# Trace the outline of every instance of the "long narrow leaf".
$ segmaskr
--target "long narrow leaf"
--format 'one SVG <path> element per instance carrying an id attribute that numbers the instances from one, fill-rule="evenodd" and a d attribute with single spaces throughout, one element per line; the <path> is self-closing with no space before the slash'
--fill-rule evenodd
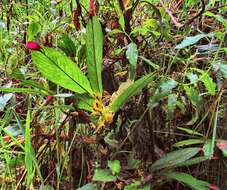
<path id="1" fill-rule="evenodd" d="M 184 149 L 178 150 L 167 154 L 165 155 L 154 163 L 151 168 L 154 171 L 166 168 L 172 168 L 176 166 L 181 163 L 182 163 L 196 155 L 201 149 L 202 148 L 186 148 Z"/>
<path id="2" fill-rule="evenodd" d="M 88 77 L 92 88 L 95 93 L 102 93 L 103 90 L 102 85 L 102 79 L 101 75 L 102 69 L 103 47 L 103 37 L 101 25 L 97 17 L 95 16 L 88 21 L 87 27 L 86 44 L 87 61 L 88 73 Z"/>
<path id="3" fill-rule="evenodd" d="M 37 94 L 41 94 L 45 95 L 49 94 L 43 91 L 34 89 L 26 88 L 15 88 L 11 87 L 13 88 L 9 87 L 10 88 L 6 87 L 7 88 L 3 87 L 0 87 L 0 92 L 4 92 L 9 93 L 7 92 L 18 93 L 26 93 Z"/>
<path id="4" fill-rule="evenodd" d="M 209 183 L 205 181 L 199 180 L 195 178 L 189 174 L 184 173 L 180 172 L 171 172 L 164 174 L 169 178 L 176 180 L 185 184 L 192 188 L 192 189 L 197 190 L 209 190 L 209 185 L 210 185 Z"/>
<path id="5" fill-rule="evenodd" d="M 112 95 L 112 99 L 109 107 L 111 111 L 115 112 L 119 110 L 123 104 L 125 104 L 129 99 L 140 91 L 146 86 L 153 80 L 153 74 L 149 74 L 134 82 L 133 81 L 129 81 L 125 83 L 121 86 L 120 87 L 118 91 Z"/>
<path id="6" fill-rule="evenodd" d="M 31 118 L 30 114 L 31 114 L 30 110 L 28 110 L 26 119 L 25 132 L 25 165 L 27 172 L 27 183 L 30 185 L 34 176 L 33 173 L 33 171 L 34 167 L 33 169 L 32 158 L 32 150 L 31 152 L 32 148 L 31 142 L 30 129 L 31 131 L 30 126 L 30 121 L 31 123 L 30 118 Z"/>

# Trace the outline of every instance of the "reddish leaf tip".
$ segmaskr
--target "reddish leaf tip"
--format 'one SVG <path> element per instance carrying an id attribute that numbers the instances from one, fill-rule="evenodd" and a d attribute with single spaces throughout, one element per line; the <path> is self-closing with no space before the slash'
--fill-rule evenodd
<path id="1" fill-rule="evenodd" d="M 208 187 L 210 190 L 220 190 L 220 188 L 213 184 L 209 184 Z"/>

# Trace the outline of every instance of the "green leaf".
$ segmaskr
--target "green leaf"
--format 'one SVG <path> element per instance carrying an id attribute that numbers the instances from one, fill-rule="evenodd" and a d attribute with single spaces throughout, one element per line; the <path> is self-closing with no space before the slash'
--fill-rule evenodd
<path id="1" fill-rule="evenodd" d="M 183 140 L 178 142 L 173 145 L 175 147 L 179 147 L 191 145 L 197 144 L 201 144 L 204 143 L 204 140 L 198 139 L 190 139 L 186 140 Z"/>
<path id="2" fill-rule="evenodd" d="M 193 87 L 185 86 L 184 87 L 186 94 L 190 100 L 191 102 L 196 108 L 197 109 L 199 110 L 200 106 L 200 99 L 199 92 L 195 89 Z"/>
<path id="3" fill-rule="evenodd" d="M 199 35 L 188 37 L 187 37 L 179 44 L 174 48 L 178 49 L 182 49 L 188 46 L 192 45 L 196 43 L 203 38 L 206 37 L 211 36 L 208 34 L 197 34 Z"/>
<path id="4" fill-rule="evenodd" d="M 146 58 L 142 56 L 139 56 L 139 58 L 141 58 L 144 62 L 148 64 L 152 67 L 157 70 L 161 67 L 160 66 L 152 62 Z"/>
<path id="5" fill-rule="evenodd" d="M 90 183 L 87 184 L 81 187 L 76 189 L 77 190 L 99 190 L 97 185 Z"/>
<path id="6" fill-rule="evenodd" d="M 151 107 L 153 107 L 157 106 L 159 101 L 167 96 L 171 93 L 173 88 L 175 88 L 178 84 L 178 82 L 172 79 L 169 80 L 162 83 L 161 84 L 157 89 L 152 97 L 150 101 Z"/>
<path id="7" fill-rule="evenodd" d="M 191 135 L 197 135 L 203 137 L 203 134 L 200 133 L 195 131 L 196 130 L 188 129 L 190 128 L 177 127 L 177 129 L 181 130 Z"/>
<path id="8" fill-rule="evenodd" d="M 208 158 L 204 156 L 199 156 L 201 157 L 196 157 L 188 160 L 184 162 L 177 165 L 177 167 L 184 166 L 189 166 L 197 164 L 205 161 L 209 159 Z"/>
<path id="9" fill-rule="evenodd" d="M 101 25 L 97 17 L 95 16 L 89 20 L 87 25 L 86 42 L 86 50 L 88 73 L 88 77 L 92 88 L 95 93 L 101 93 L 101 95 L 103 90 L 102 85 L 102 78 L 101 74 L 102 70 L 103 47 L 103 37 Z"/>
<path id="10" fill-rule="evenodd" d="M 1 88 L 0 86 L 0 92 L 11 92 L 20 93 L 24 93 L 39 94 L 48 95 L 48 93 L 46 93 L 46 92 L 34 89 L 26 88 L 12 88 L 14 87 L 10 88 Z"/>
<path id="11" fill-rule="evenodd" d="M 48 94 L 53 94 L 53 92 L 52 92 L 48 89 L 42 84 L 38 82 L 30 80 L 21 80 L 20 84 L 23 86 L 30 86 L 34 88 L 36 88 L 45 92 Z"/>
<path id="12" fill-rule="evenodd" d="M 43 48 L 41 52 L 37 51 L 33 51 L 32 54 L 32 59 L 34 63 L 37 67 L 40 72 L 48 79 L 53 82 L 67 89 L 71 90 L 80 94 L 87 93 L 91 95 L 93 95 L 93 91 L 92 90 L 89 82 L 86 77 L 75 63 L 69 58 L 65 55 L 53 49 L 49 48 Z"/>
<path id="13" fill-rule="evenodd" d="M 26 40 L 30 41 L 34 40 L 37 36 L 37 34 L 41 31 L 41 27 L 39 23 L 32 21 L 34 22 L 31 22 L 28 28 L 28 39 Z"/>
<path id="14" fill-rule="evenodd" d="M 213 17 L 218 21 L 222 23 L 225 28 L 227 28 L 227 22 L 226 18 L 225 18 L 222 16 L 218 14 L 215 14 L 209 11 L 208 11 L 204 13 L 204 17 L 205 15 L 208 16 Z"/>
<path id="15" fill-rule="evenodd" d="M 138 190 L 138 186 L 141 185 L 141 182 L 137 180 L 138 181 L 134 181 L 134 182 L 130 184 L 125 186 L 124 189 L 125 190 Z"/>
<path id="16" fill-rule="evenodd" d="M 223 77 L 223 78 L 227 78 L 227 64 L 221 63 L 220 66 L 220 71 Z"/>
<path id="17" fill-rule="evenodd" d="M 94 102 L 94 98 L 93 98 L 86 94 L 80 94 L 82 95 L 77 95 L 78 103 L 77 101 L 77 106 L 80 110 L 81 109 L 92 112 L 93 108 L 92 107 Z"/>
<path id="18" fill-rule="evenodd" d="M 118 174 L 120 172 L 121 168 L 120 161 L 118 160 L 108 160 L 108 166 L 111 170 L 113 174 L 114 175 Z"/>
<path id="19" fill-rule="evenodd" d="M 151 190 L 151 186 L 150 185 L 146 185 L 142 188 L 138 188 L 138 190 Z"/>
<path id="20" fill-rule="evenodd" d="M 212 95 L 216 94 L 215 93 L 216 87 L 216 85 L 213 81 L 213 80 L 208 73 L 200 69 L 194 68 L 192 69 L 202 74 L 199 78 L 200 81 L 202 81 L 206 88 L 209 94 L 210 93 Z"/>
<path id="21" fill-rule="evenodd" d="M 125 83 L 124 83 L 119 87 L 118 91 L 113 94 L 111 98 L 111 102 L 109 106 L 109 109 L 114 112 L 118 111 L 129 99 L 140 91 L 146 86 L 153 80 L 153 74 L 149 74 L 145 76 L 144 76 L 136 81 L 134 82 L 129 80 Z"/>
<path id="22" fill-rule="evenodd" d="M 136 75 L 136 71 L 138 56 L 138 52 L 137 47 L 135 43 L 130 43 L 127 48 L 126 55 L 127 59 L 129 60 L 130 66 L 130 77 L 129 75 L 130 80 L 134 80 Z"/>
<path id="23" fill-rule="evenodd" d="M 211 159 L 211 158 L 213 155 L 214 151 L 212 147 L 212 140 L 210 139 L 208 139 L 204 145 L 203 147 L 203 151 L 205 156 L 206 157 L 210 159 Z"/>
<path id="24" fill-rule="evenodd" d="M 209 94 L 210 93 L 212 95 L 216 94 L 215 93 L 216 88 L 216 84 L 214 83 L 212 78 L 210 77 L 208 73 L 204 73 L 200 78 L 200 79 L 204 84 Z"/>
<path id="25" fill-rule="evenodd" d="M 201 149 L 202 148 L 186 148 L 184 149 L 183 149 L 171 152 L 165 155 L 154 163 L 151 168 L 152 170 L 153 171 L 154 171 L 166 168 L 171 168 L 175 167 L 179 164 L 182 163 L 196 155 Z"/>
<path id="26" fill-rule="evenodd" d="M 104 137 L 104 141 L 109 145 L 111 146 L 109 147 L 118 148 L 120 143 L 118 143 L 120 142 L 115 139 L 114 140 L 114 136 L 115 132 L 113 130 L 109 132 L 108 132 L 106 136 Z"/>
<path id="27" fill-rule="evenodd" d="M 25 167 L 27 171 L 27 176 L 26 174 L 27 180 L 28 185 L 30 185 L 30 182 L 31 183 L 34 176 L 33 169 L 34 169 L 33 167 L 32 150 L 31 139 L 30 132 L 31 134 L 30 123 L 31 123 L 30 118 L 31 118 L 30 114 L 31 114 L 30 110 L 28 110 L 26 119 L 25 132 Z"/>
<path id="28" fill-rule="evenodd" d="M 70 37 L 66 34 L 64 34 L 63 37 L 63 42 L 59 44 L 60 48 L 66 53 L 66 55 L 73 57 L 77 56 L 76 55 L 77 48 L 76 47 L 74 43 Z"/>
<path id="29" fill-rule="evenodd" d="M 141 181 L 138 181 L 138 180 L 130 184 L 125 186 L 124 189 L 125 190 L 151 190 L 151 186 L 149 185 L 145 185 L 144 187 L 140 188 L 141 184 Z"/>
<path id="30" fill-rule="evenodd" d="M 183 183 L 195 190 L 209 190 L 208 185 L 209 187 L 209 183 L 205 181 L 199 180 L 195 178 L 189 174 L 184 173 L 180 172 L 169 172 L 165 174 L 164 175 L 171 179 L 173 179 Z"/>
<path id="31" fill-rule="evenodd" d="M 169 94 L 168 97 L 168 103 L 167 107 L 168 113 L 168 117 L 171 119 L 173 116 L 174 110 L 175 112 L 177 101 L 177 97 L 179 97 L 175 94 Z"/>
<path id="32" fill-rule="evenodd" d="M 98 169 L 94 171 L 96 172 L 95 173 L 92 180 L 94 181 L 109 182 L 115 181 L 117 179 L 116 176 L 114 176 L 112 175 L 110 170 L 106 169 Z"/>
<path id="33" fill-rule="evenodd" d="M 138 169 L 139 168 L 141 164 L 141 160 L 137 159 L 134 158 L 133 154 L 129 154 L 128 157 L 127 164 L 127 168 L 131 170 L 136 169 Z"/>

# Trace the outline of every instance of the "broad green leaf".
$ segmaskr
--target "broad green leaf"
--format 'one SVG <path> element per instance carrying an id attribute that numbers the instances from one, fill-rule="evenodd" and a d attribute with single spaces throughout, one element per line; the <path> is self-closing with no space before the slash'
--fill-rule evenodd
<path id="1" fill-rule="evenodd" d="M 77 190 L 99 190 L 98 186 L 94 184 L 90 183 L 87 184 L 81 187 L 76 189 Z"/>
<path id="2" fill-rule="evenodd" d="M 89 20 L 87 25 L 86 42 L 86 55 L 87 59 L 88 75 L 89 80 L 92 88 L 95 93 L 101 93 L 101 95 L 103 90 L 102 85 L 102 78 L 101 74 L 102 70 L 103 48 L 103 37 L 101 25 L 98 19 L 98 17 L 94 16 Z"/>
<path id="3" fill-rule="evenodd" d="M 138 56 L 138 52 L 137 47 L 135 43 L 130 43 L 127 48 L 126 55 L 127 59 L 129 60 L 130 66 L 130 77 L 129 75 L 130 80 L 134 80 L 136 75 L 136 71 Z"/>
<path id="4" fill-rule="evenodd" d="M 47 48 L 43 48 L 41 52 L 40 51 L 36 51 L 32 52 L 32 59 L 34 63 L 37 67 L 40 72 L 48 79 L 53 82 L 65 88 L 73 91 L 80 94 L 87 93 L 93 96 L 93 92 L 90 85 L 89 81 L 76 64 L 69 58 L 65 55 L 53 49 L 49 48 L 45 47 Z"/>
<path id="5" fill-rule="evenodd" d="M 111 170 L 113 174 L 114 175 L 118 174 L 120 172 L 121 168 L 120 161 L 118 160 L 108 160 L 108 166 Z"/>
<path id="6" fill-rule="evenodd" d="M 209 183 L 205 181 L 199 180 L 195 178 L 189 174 L 184 173 L 180 172 L 167 172 L 169 173 L 165 173 L 164 175 L 171 179 L 173 179 L 183 183 L 195 190 L 209 190 Z"/>
<path id="7" fill-rule="evenodd" d="M 152 171 L 154 171 L 166 168 L 171 168 L 175 167 L 179 164 L 182 163 L 196 155 L 201 149 L 202 148 L 187 148 L 183 149 L 171 152 L 167 154 L 163 155 L 163 157 L 156 161 L 151 167 Z"/>
<path id="8" fill-rule="evenodd" d="M 106 169 L 99 169 L 95 170 L 95 173 L 92 180 L 94 181 L 109 182 L 115 181 L 117 179 L 116 176 L 112 175 L 110 170 Z"/>
<path id="9" fill-rule="evenodd" d="M 200 139 L 190 139 L 186 140 L 183 140 L 178 142 L 173 145 L 175 147 L 179 147 L 191 145 L 198 144 L 203 144 L 204 142 L 204 140 Z"/>
<path id="10" fill-rule="evenodd" d="M 179 44 L 174 48 L 178 49 L 182 49 L 191 45 L 193 45 L 203 38 L 206 37 L 211 36 L 208 34 L 197 34 L 199 35 L 187 37 Z"/>
<path id="11" fill-rule="evenodd" d="M 111 102 L 109 106 L 110 110 L 114 112 L 118 111 L 129 99 L 140 91 L 146 86 L 153 80 L 153 74 L 149 74 L 141 78 L 134 82 L 129 80 L 125 83 L 124 83 L 119 87 L 118 91 L 113 94 L 111 98 Z"/>

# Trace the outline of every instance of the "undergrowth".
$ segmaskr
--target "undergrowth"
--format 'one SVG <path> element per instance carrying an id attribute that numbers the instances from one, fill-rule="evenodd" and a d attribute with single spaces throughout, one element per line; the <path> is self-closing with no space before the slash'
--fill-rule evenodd
<path id="1" fill-rule="evenodd" d="M 227 189 L 227 138 L 227 98 L 226 94 L 227 68 L 226 58 L 227 0 L 182 0 L 178 1 L 146 0 L 114 0 L 108 1 L 50 0 L 2 0 L 0 4 L 0 98 L 0 189 L 14 189 L 67 190 L 71 189 L 84 190 L 150 190 L 180 190 L 184 189 L 207 190 Z"/>

